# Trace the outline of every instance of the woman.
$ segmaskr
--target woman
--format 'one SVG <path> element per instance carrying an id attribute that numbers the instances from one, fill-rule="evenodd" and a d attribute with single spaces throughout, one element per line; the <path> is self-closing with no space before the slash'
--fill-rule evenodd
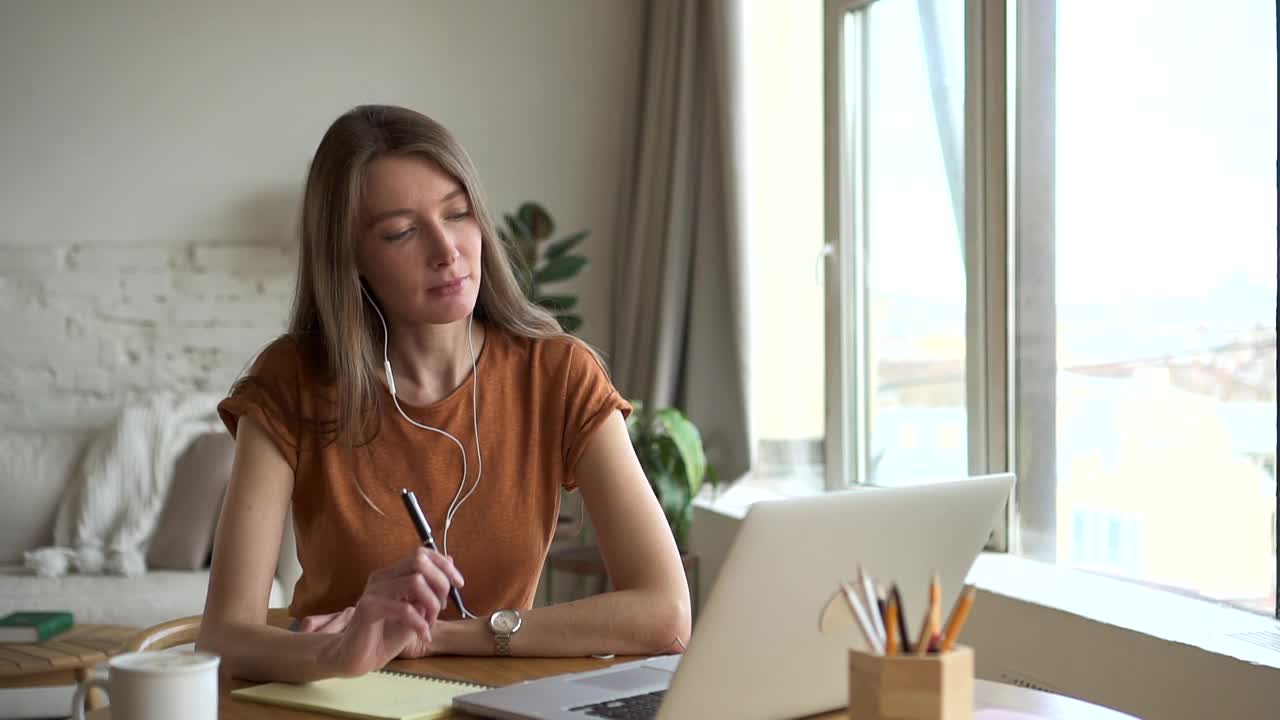
<path id="1" fill-rule="evenodd" d="M 311 164 L 303 200 L 300 264 L 289 332 L 265 349 L 218 410 L 236 440 L 236 454 L 219 524 L 199 646 L 220 654 L 229 674 L 251 680 L 301 681 L 368 672 L 395 658 L 438 654 L 585 655 L 598 653 L 647 654 L 682 650 L 690 630 L 689 593 L 674 541 L 630 445 L 624 417 L 631 409 L 612 386 L 596 355 L 526 300 L 512 274 L 469 158 L 447 130 L 421 114 L 397 107 L 362 106 L 342 116 L 327 130 Z M 560 605 L 530 609 L 556 522 L 561 488 L 580 489 L 616 591 Z M 290 609 L 301 633 L 267 625 L 267 605 L 283 524 L 292 506 L 302 572 Z M 424 549 L 401 499 L 404 488 L 416 494 L 441 552 Z M 459 590 L 466 612 L 447 600 L 451 586 Z"/>

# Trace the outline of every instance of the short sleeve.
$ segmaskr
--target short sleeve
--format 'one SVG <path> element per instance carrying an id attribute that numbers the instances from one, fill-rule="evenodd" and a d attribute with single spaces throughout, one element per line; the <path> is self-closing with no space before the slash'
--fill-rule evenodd
<path id="1" fill-rule="evenodd" d="M 246 375 L 236 382 L 227 398 L 218 404 L 219 416 L 231 434 L 236 435 L 240 418 L 251 417 L 268 435 L 291 467 L 296 472 L 299 459 L 299 424 L 302 417 L 301 396 L 301 366 L 300 349 L 296 341 L 286 336 L 278 339 L 261 352 Z"/>
<path id="2" fill-rule="evenodd" d="M 575 476 L 577 466 L 592 435 L 614 412 L 621 411 L 624 417 L 630 416 L 632 405 L 622 397 L 614 387 L 604 367 L 596 356 L 578 341 L 573 341 L 567 365 L 565 423 L 563 435 L 563 450 L 566 471 L 564 489 L 573 490 L 577 487 Z"/>

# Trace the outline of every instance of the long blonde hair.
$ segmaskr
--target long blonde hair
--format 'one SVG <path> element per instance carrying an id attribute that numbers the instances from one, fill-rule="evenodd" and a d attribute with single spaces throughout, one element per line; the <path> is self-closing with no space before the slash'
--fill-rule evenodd
<path id="1" fill-rule="evenodd" d="M 475 313 L 476 319 L 517 336 L 532 338 L 568 337 L 548 312 L 528 301 L 510 267 L 507 249 L 499 238 L 471 158 L 448 130 L 424 114 L 396 106 L 367 105 L 354 108 L 337 119 L 325 132 L 310 166 L 302 205 L 300 251 L 296 289 L 288 330 L 323 366 L 335 389 L 332 418 L 321 422 L 330 431 L 322 434 L 356 444 L 378 432 L 369 420 L 378 417 L 380 379 L 382 375 L 381 328 L 371 306 L 363 300 L 357 274 L 355 245 L 367 170 L 374 159 L 385 154 L 416 155 L 430 160 L 462 184 L 481 230 L 481 281 Z"/>

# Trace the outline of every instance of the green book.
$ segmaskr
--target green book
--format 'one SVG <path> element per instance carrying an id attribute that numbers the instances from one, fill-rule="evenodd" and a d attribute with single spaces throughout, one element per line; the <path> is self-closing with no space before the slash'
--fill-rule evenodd
<path id="1" fill-rule="evenodd" d="M 45 641 L 71 628 L 73 624 L 73 617 L 71 613 L 61 611 L 45 612 L 30 611 L 13 613 L 0 619 L 0 643 L 33 643 Z"/>

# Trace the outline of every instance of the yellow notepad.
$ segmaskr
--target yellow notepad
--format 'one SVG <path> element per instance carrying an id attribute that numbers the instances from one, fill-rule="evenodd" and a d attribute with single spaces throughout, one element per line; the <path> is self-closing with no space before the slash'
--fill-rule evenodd
<path id="1" fill-rule="evenodd" d="M 233 698 L 293 708 L 310 710 L 344 717 L 371 720 L 431 720 L 448 716 L 454 696 L 485 689 L 484 686 L 389 671 L 375 671 L 355 678 L 335 678 L 299 684 L 271 683 L 236 690 L 231 693 Z"/>

